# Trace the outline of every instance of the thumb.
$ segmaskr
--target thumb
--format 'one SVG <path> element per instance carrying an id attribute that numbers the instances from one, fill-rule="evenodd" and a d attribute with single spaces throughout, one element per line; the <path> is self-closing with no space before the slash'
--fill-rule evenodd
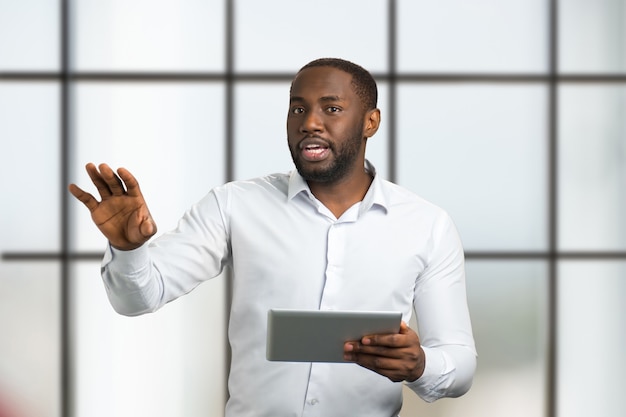
<path id="1" fill-rule="evenodd" d="M 401 334 L 405 334 L 409 333 L 410 330 L 408 325 L 403 321 L 401 321 L 401 323 L 399 333 Z"/>
<path id="2" fill-rule="evenodd" d="M 143 220 L 140 226 L 140 231 L 142 235 L 146 238 L 148 238 L 152 236 L 156 233 L 157 229 L 157 227 L 155 223 L 151 217 L 150 217 Z"/>

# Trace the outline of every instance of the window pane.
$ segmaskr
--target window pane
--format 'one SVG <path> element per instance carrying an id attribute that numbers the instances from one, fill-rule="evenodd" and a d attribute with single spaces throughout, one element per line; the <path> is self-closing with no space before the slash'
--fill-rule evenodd
<path id="1" fill-rule="evenodd" d="M 74 340 L 72 349 L 75 353 L 74 380 L 75 415 L 95 417 L 131 417 L 140 416 L 163 417 L 179 416 L 200 417 L 223 415 L 226 396 L 226 379 L 227 359 L 225 291 L 226 280 L 221 277 L 202 284 L 185 297 L 168 304 L 156 313 L 135 317 L 125 317 L 115 313 L 108 301 L 100 276 L 100 263 L 81 262 L 75 265 L 73 272 L 73 294 L 72 307 L 78 313 L 72 315 Z"/>
<path id="2" fill-rule="evenodd" d="M 72 169 L 72 180 L 90 192 L 97 194 L 84 169 L 86 162 L 106 162 L 115 169 L 122 166 L 128 168 L 138 180 L 160 232 L 174 228 L 178 220 L 189 207 L 204 196 L 210 188 L 224 181 L 224 94 L 222 85 L 206 83 L 142 83 L 138 84 L 120 83 L 82 83 L 76 86 L 74 163 Z M 107 243 L 91 221 L 88 210 L 76 200 L 69 206 L 72 211 L 74 246 L 83 250 L 102 251 Z"/>
<path id="3" fill-rule="evenodd" d="M 182 0 L 175 2 L 167 0 L 113 0 L 109 1 L 91 0 L 82 0 L 75 3 L 74 37 L 74 60 L 76 69 L 92 71 L 215 71 L 224 69 L 224 0 Z"/>
<path id="4" fill-rule="evenodd" d="M 398 91 L 398 181 L 427 199 L 449 211 L 459 228 L 466 250 L 541 250 L 547 247 L 546 156 L 546 91 L 543 87 L 530 85 L 419 85 L 401 84 Z"/>
<path id="5" fill-rule="evenodd" d="M 59 267 L 57 263 L 47 262 L 26 263 L 2 261 L 0 265 L 0 332 L 2 336 L 0 344 L 0 415 L 5 416 L 36 417 L 60 417 L 60 337 Z"/>
<path id="6" fill-rule="evenodd" d="M 618 416 L 626 414 L 626 402 L 623 391 L 623 377 L 626 373 L 626 356 L 623 351 L 626 344 L 626 305 L 623 298 L 626 293 L 626 261 L 566 261 L 559 266 L 558 331 L 558 368 L 557 401 L 558 417 Z"/>
<path id="7" fill-rule="evenodd" d="M 560 91 L 559 146 L 559 248 L 565 250 L 626 250 L 626 164 L 626 87 L 611 84 L 607 85 L 593 85 L 563 86 Z"/>
<path id="8" fill-rule="evenodd" d="M 287 144 L 286 133 L 286 120 L 289 103 L 289 83 L 243 83 L 235 86 L 235 169 L 235 179 L 247 179 L 272 173 L 287 172 L 293 169 L 293 165 Z M 254 108 L 256 111 L 247 111 Z"/>
<path id="9" fill-rule="evenodd" d="M 294 74 L 298 69 L 311 60 L 323 57 L 337 57 L 351 60 L 373 72 L 387 70 L 386 42 L 387 36 L 387 2 L 379 0 L 319 0 L 314 3 L 295 2 L 291 0 L 240 0 L 235 3 L 235 66 L 238 71 L 286 71 Z"/>
<path id="10" fill-rule="evenodd" d="M 419 415 L 457 417 L 540 417 L 545 415 L 546 371 L 547 294 L 548 288 L 547 263 L 536 261 L 468 261 L 466 266 L 467 278 L 468 300 L 478 355 L 478 365 L 472 388 L 468 394 L 452 401 L 440 401 L 430 404 L 425 403 L 405 387 L 403 415 Z"/>
<path id="11" fill-rule="evenodd" d="M 548 3 L 544 0 L 475 0 L 471 1 L 459 0 L 398 0 L 398 69 L 402 72 L 543 72 L 547 71 L 548 21 Z"/>
<path id="12" fill-rule="evenodd" d="M 0 175 L 2 179 L 3 193 L 0 221 L 0 252 L 9 251 L 54 251 L 60 249 L 60 199 L 63 195 L 60 180 L 59 131 L 59 90 L 57 85 L 52 83 L 13 82 L 0 84 L 0 136 L 3 149 L 0 153 Z"/>
<path id="13" fill-rule="evenodd" d="M 289 82 L 284 83 L 243 83 L 236 86 L 235 91 L 235 101 L 236 105 L 235 114 L 235 179 L 245 179 L 280 172 L 288 172 L 294 169 L 286 138 L 286 120 L 289 103 Z M 367 147 L 367 156 L 382 176 L 387 177 L 387 132 L 384 122 L 381 128 L 376 135 L 369 140 Z M 387 91 L 386 85 L 379 83 L 379 106 L 383 115 L 383 121 L 386 121 L 384 112 L 386 107 Z M 251 111 L 247 109 L 263 109 L 263 111 Z"/>
<path id="14" fill-rule="evenodd" d="M 60 2 L 55 0 L 0 0 L 0 71 L 13 71 L 22 70 L 35 71 L 58 70 L 60 61 L 59 38 L 60 40 L 59 18 Z"/>
<path id="15" fill-rule="evenodd" d="M 626 72 L 626 0 L 560 0 L 559 5 L 559 64 L 562 72 L 602 72 L 607 73 Z"/>

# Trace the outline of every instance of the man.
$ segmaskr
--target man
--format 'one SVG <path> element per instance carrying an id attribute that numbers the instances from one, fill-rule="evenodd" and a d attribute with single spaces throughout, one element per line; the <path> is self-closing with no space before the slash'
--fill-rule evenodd
<path id="1" fill-rule="evenodd" d="M 288 145 L 297 171 L 230 183 L 212 190 L 183 216 L 176 230 L 147 242 L 158 231 L 134 177 L 123 167 L 115 173 L 109 166 L 88 164 L 86 168 L 101 197 L 101 202 L 72 183 L 68 190 L 89 208 L 94 222 L 111 243 L 103 261 L 103 279 L 112 305 L 120 314 L 133 315 L 155 311 L 169 301 L 187 293 L 203 281 L 215 277 L 227 266 L 232 267 L 233 293 L 229 330 L 232 358 L 226 416 L 397 416 L 402 404 L 402 381 L 427 401 L 464 394 L 472 383 L 476 355 L 466 300 L 463 252 L 455 227 L 446 212 L 402 188 L 380 178 L 365 157 L 366 141 L 377 132 L 380 122 L 375 82 L 369 73 L 358 65 L 339 59 L 319 59 L 304 66 L 292 81 L 287 122 Z M 265 358 L 267 310 L 271 308 L 401 311 L 404 319 L 398 334 L 372 335 L 344 344 L 346 364 L 269 362 Z M 414 307 L 420 335 L 407 326 Z"/>

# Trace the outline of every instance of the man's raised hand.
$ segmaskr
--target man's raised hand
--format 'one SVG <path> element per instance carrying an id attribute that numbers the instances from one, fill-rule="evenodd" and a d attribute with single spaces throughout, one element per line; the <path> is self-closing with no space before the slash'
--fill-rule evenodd
<path id="1" fill-rule="evenodd" d="M 136 179 L 126 168 L 119 168 L 117 174 L 106 164 L 102 164 L 98 167 L 90 163 L 86 165 L 87 173 L 100 194 L 100 201 L 74 184 L 70 184 L 68 188 L 71 194 L 84 204 L 90 210 L 92 219 L 97 226 L 113 247 L 122 250 L 131 250 L 139 247 L 157 232 L 157 227 L 151 216 Z"/>

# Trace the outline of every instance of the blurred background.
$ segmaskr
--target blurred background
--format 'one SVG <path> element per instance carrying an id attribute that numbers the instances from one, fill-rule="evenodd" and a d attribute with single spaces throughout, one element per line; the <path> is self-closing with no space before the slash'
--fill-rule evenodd
<path id="1" fill-rule="evenodd" d="M 71 181 L 93 191 L 83 167 L 88 161 L 128 167 L 139 180 L 161 232 L 173 228 L 184 211 L 211 188 L 226 181 L 291 170 L 285 127 L 290 80 L 301 66 L 317 57 L 342 57 L 370 69 L 379 83 L 383 126 L 368 145 L 368 156 L 382 176 L 406 187 L 448 210 L 457 224 L 466 249 L 468 295 L 479 357 L 474 386 L 465 397 L 426 404 L 407 391 L 402 416 L 470 416 L 576 417 L 625 415 L 626 277 L 626 0 L 262 0 L 0 0 L 0 175 L 3 190 L 0 224 L 0 417 L 221 416 L 227 396 L 228 349 L 226 338 L 229 287 L 227 275 L 211 281 L 154 314 L 135 318 L 119 317 L 109 305 L 98 273 L 105 243 L 83 207 L 65 191 Z"/>

